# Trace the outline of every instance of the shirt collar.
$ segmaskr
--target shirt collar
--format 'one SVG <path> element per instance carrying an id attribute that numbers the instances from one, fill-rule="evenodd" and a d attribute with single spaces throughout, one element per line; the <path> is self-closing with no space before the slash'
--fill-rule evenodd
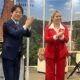
<path id="1" fill-rule="evenodd" d="M 17 21 L 12 18 L 11 18 L 15 24 L 19 24 L 19 21 Z"/>
<path id="2" fill-rule="evenodd" d="M 52 23 L 49 27 L 49 29 L 54 29 L 55 27 L 54 28 L 54 23 Z M 64 29 L 64 27 L 60 22 L 60 29 Z"/>

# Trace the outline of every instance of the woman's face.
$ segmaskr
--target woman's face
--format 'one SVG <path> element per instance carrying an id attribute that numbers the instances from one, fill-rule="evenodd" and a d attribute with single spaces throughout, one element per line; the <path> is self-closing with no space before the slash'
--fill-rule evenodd
<path id="1" fill-rule="evenodd" d="M 54 23 L 58 24 L 61 23 L 61 14 L 60 13 L 56 13 L 52 19 L 53 23 L 56 24 Z"/>

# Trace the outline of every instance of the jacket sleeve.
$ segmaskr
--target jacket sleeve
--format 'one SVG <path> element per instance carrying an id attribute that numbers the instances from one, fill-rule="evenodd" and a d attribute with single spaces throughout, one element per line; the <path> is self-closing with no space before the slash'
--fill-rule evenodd
<path id="1" fill-rule="evenodd" d="M 29 36 L 29 31 L 28 30 L 24 30 L 24 28 L 22 27 L 17 27 L 21 25 L 17 25 L 14 29 L 14 26 L 10 24 L 6 23 L 4 23 L 3 26 L 3 31 L 4 31 L 8 34 L 14 37 L 20 37 L 24 35 L 24 34 L 28 34 L 25 36 Z"/>
<path id="2" fill-rule="evenodd" d="M 53 43 L 55 40 L 54 41 L 53 36 L 56 34 L 52 34 L 50 35 L 48 27 L 50 26 L 48 24 L 45 28 L 44 35 L 45 42 L 49 43 Z"/>
<path id="3" fill-rule="evenodd" d="M 27 29 L 24 31 L 24 36 L 27 37 L 31 37 L 31 30 Z"/>
<path id="4" fill-rule="evenodd" d="M 69 38 L 69 31 L 67 25 L 65 28 L 65 32 L 64 41 L 67 42 L 68 42 Z"/>
<path id="5" fill-rule="evenodd" d="M 66 42 L 67 43 L 69 39 L 69 33 L 68 26 L 63 26 L 65 27 L 64 38 L 64 39 L 60 41 L 63 41 L 65 43 Z"/>

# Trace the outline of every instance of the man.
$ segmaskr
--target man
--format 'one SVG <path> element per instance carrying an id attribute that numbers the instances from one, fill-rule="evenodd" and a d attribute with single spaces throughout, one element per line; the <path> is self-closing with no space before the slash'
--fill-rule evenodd
<path id="1" fill-rule="evenodd" d="M 19 5 L 14 5 L 11 9 L 11 19 L 10 19 L 3 24 L 3 37 L 4 39 L 2 53 L 2 58 L 3 70 L 5 78 L 5 80 L 19 80 L 20 66 L 20 62 L 22 47 L 22 42 L 23 36 L 30 37 L 31 35 L 30 26 L 32 23 L 34 19 L 33 17 L 30 17 L 26 20 L 24 25 L 19 24 L 19 20 L 20 20 L 23 14 L 23 8 Z"/>

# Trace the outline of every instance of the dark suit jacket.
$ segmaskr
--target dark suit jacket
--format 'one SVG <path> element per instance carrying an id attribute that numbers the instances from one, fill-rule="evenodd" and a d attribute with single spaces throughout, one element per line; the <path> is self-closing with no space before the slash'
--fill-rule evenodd
<path id="1" fill-rule="evenodd" d="M 30 37 L 31 35 L 31 33 L 28 29 L 24 30 L 23 26 L 19 24 L 20 25 L 16 25 L 12 19 L 9 20 L 3 24 L 3 39 L 4 37 L 3 41 L 4 39 L 2 53 L 2 57 L 5 58 L 13 60 L 17 55 L 19 55 L 22 50 L 22 42 L 23 36 Z"/>

